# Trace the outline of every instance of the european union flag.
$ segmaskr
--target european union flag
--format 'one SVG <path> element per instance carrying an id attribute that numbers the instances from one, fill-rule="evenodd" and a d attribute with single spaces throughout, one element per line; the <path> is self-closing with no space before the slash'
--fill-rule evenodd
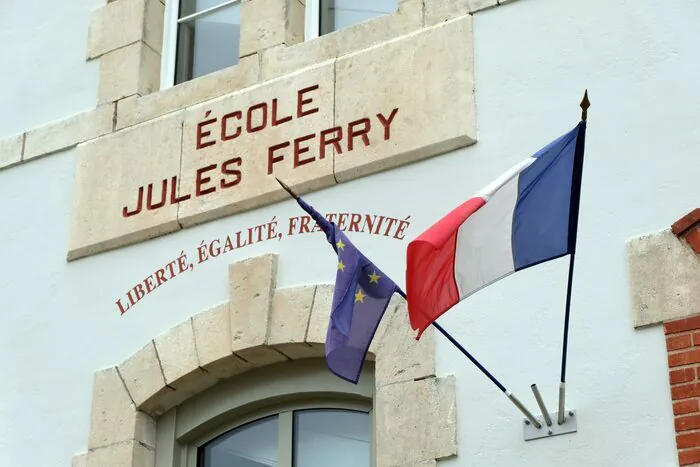
<path id="1" fill-rule="evenodd" d="M 325 233 L 327 239 L 337 253 L 338 263 L 333 301 L 326 341 L 326 359 L 328 368 L 337 376 L 355 384 L 357 383 L 368 349 L 393 294 L 399 290 L 396 284 L 357 249 L 334 223 L 330 222 L 299 197 L 296 202 L 312 217 Z"/>

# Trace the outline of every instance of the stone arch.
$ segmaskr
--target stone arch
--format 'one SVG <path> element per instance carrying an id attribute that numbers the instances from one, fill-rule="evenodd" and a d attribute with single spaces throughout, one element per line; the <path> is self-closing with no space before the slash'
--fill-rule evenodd
<path id="1" fill-rule="evenodd" d="M 153 467 L 156 447 L 156 420 L 159 415 L 220 382 L 240 375 L 252 369 L 285 361 L 324 356 L 325 337 L 334 286 L 325 284 L 276 289 L 277 255 L 264 255 L 231 264 L 229 268 L 230 300 L 193 316 L 156 337 L 121 364 L 97 372 L 94 377 L 88 452 L 74 458 L 73 467 Z M 437 378 L 435 374 L 435 348 L 432 333 L 428 332 L 417 342 L 411 334 L 403 299 L 391 303 L 373 341 L 368 358 L 375 361 L 375 446 L 377 467 L 435 465 L 436 460 L 457 455 L 457 433 L 455 377 Z"/>

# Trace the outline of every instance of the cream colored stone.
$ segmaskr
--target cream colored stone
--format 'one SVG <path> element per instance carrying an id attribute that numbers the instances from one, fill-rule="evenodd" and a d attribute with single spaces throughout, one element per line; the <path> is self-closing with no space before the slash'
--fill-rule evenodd
<path id="1" fill-rule="evenodd" d="M 63 120 L 37 128 L 26 133 L 24 148 L 23 160 L 27 160 L 50 154 L 76 145 L 111 132 L 113 126 L 114 108 L 111 103 L 73 116 Z"/>
<path id="2" fill-rule="evenodd" d="M 305 343 L 305 339 L 307 331 L 316 288 L 315 286 L 301 286 L 283 289 L 277 289 L 274 294 L 270 322 L 269 339 L 268 343 L 288 357 L 295 359 L 315 357 L 319 355 L 317 351 Z"/>
<path id="3" fill-rule="evenodd" d="M 74 456 L 72 460 L 72 467 L 87 467 L 87 456 L 88 452 Z"/>
<path id="4" fill-rule="evenodd" d="M 696 255 L 687 244 L 676 237 L 669 228 L 662 231 L 629 240 L 627 246 L 628 269 L 630 281 L 631 302 L 634 327 L 640 327 L 659 323 L 669 320 L 700 314 L 700 256 Z"/>
<path id="5" fill-rule="evenodd" d="M 137 411 L 116 368 L 110 368 L 96 373 L 94 377 L 91 414 L 90 433 L 88 448 L 93 449 L 112 444 L 126 441 L 135 440 L 155 448 L 155 421 L 144 413 Z"/>
<path id="6" fill-rule="evenodd" d="M 155 451 L 137 442 L 131 441 L 129 442 L 116 444 L 87 452 L 87 467 L 155 467 Z"/>
<path id="7" fill-rule="evenodd" d="M 405 303 L 405 299 L 397 294 L 394 294 L 391 299 L 387 308 L 384 316 L 380 322 L 373 339 L 368 350 L 370 359 L 373 360 L 378 350 L 380 344 L 389 326 L 389 324 L 392 320 L 394 315 L 398 312 L 401 305 Z"/>
<path id="8" fill-rule="evenodd" d="M 315 346 L 323 346 L 325 343 L 332 305 L 334 290 L 334 285 L 330 284 L 322 284 L 316 286 L 316 292 L 308 326 L 306 338 L 306 342 Z"/>
<path id="9" fill-rule="evenodd" d="M 158 6 L 158 0 L 120 0 L 108 4 L 92 13 L 88 39 L 88 48 L 87 55 L 88 59 L 95 58 L 105 53 L 139 41 L 145 40 L 154 50 L 158 51 L 162 50 L 162 29 L 164 10 L 162 4 Z M 160 18 L 157 17 L 160 10 Z"/>
<path id="10" fill-rule="evenodd" d="M 281 46 L 269 48 L 262 53 L 262 68 L 261 72 L 263 80 L 275 78 L 313 65 L 320 62 L 368 48 L 410 32 L 420 29 L 422 24 L 422 3 L 410 0 L 404 0 L 399 5 L 398 11 L 394 14 L 381 16 L 322 36 L 313 40 L 290 46 Z"/>
<path id="11" fill-rule="evenodd" d="M 21 162 L 24 140 L 24 134 L 0 140 L 0 169 L 10 167 Z"/>
<path id="12" fill-rule="evenodd" d="M 179 174 L 182 125 L 182 116 L 177 114 L 104 137 L 77 147 L 74 201 L 68 259 L 73 259 L 155 237 L 179 229 L 177 218 L 178 205 L 171 203 L 172 179 Z M 164 206 L 151 210 L 147 209 L 148 185 L 153 184 L 152 206 L 160 204 L 162 197 L 162 180 L 166 180 L 167 193 Z M 143 209 L 137 214 L 124 218 L 124 208 L 129 212 L 135 212 L 140 187 L 143 187 Z"/>
<path id="13" fill-rule="evenodd" d="M 389 385 L 376 389 L 375 414 L 376 452 L 378 466 L 398 466 L 433 459 L 443 459 L 457 454 L 457 429 L 455 383 L 454 376 L 444 378 L 432 378 Z"/>
<path id="14" fill-rule="evenodd" d="M 234 91 L 240 90 L 257 83 L 259 75 L 259 61 L 257 55 L 243 58 L 236 66 L 229 67 L 154 93 L 138 98 L 134 97 L 119 101 L 117 109 L 117 128 L 121 129 L 136 124 L 215 98 Z"/>
<path id="15" fill-rule="evenodd" d="M 244 57 L 255 53 L 266 48 L 284 43 L 288 45 L 302 42 L 304 37 L 304 8 L 298 0 L 243 0 L 241 6 L 241 23 L 240 56 Z"/>
<path id="16" fill-rule="evenodd" d="M 141 349 L 124 362 L 117 367 L 122 377 L 129 393 L 137 408 L 141 408 L 144 402 L 153 397 L 166 388 L 166 384 L 154 343 L 151 341 Z"/>
<path id="17" fill-rule="evenodd" d="M 328 150 L 321 159 L 319 132 L 332 127 L 334 75 L 332 62 L 325 63 L 189 109 L 186 113 L 184 129 L 181 188 L 189 192 L 197 192 L 196 183 L 198 169 L 208 166 L 201 189 L 204 194 L 181 203 L 178 218 L 181 225 L 187 227 L 280 200 L 289 196 L 274 178 L 279 177 L 299 193 L 315 190 L 334 184 L 333 161 Z M 269 148 L 276 145 L 286 145 L 273 152 L 273 157 L 284 158 L 272 165 L 269 161 Z M 274 126 L 272 121 L 275 98 L 277 102 L 277 120 L 284 120 L 287 116 L 293 119 Z M 296 164 L 293 149 L 298 139 L 308 136 L 307 140 L 299 142 L 300 154 Z M 241 170 L 241 176 L 221 175 L 224 167 L 228 170 Z M 301 118 L 298 112 L 299 91 L 302 100 L 309 101 L 301 105 Z M 199 130 L 203 136 L 198 139 L 198 126 L 202 121 L 210 122 Z M 258 131 L 253 131 L 262 126 L 265 113 L 265 127 Z M 222 127 L 225 135 L 230 139 L 222 141 Z M 259 104 L 258 110 L 247 110 Z M 240 135 L 233 138 L 241 128 Z"/>
<path id="18" fill-rule="evenodd" d="M 336 126 L 368 117 L 369 123 L 358 124 L 359 130 L 371 126 L 366 140 L 355 138 L 354 148 L 344 145 L 342 154 L 335 154 L 335 174 L 338 181 L 344 181 L 412 162 L 472 144 L 476 141 L 473 64 L 472 17 L 468 16 L 456 20 L 409 35 L 383 45 L 338 59 L 336 71 Z M 388 120 L 396 108 L 396 112 L 390 125 L 380 123 L 380 112 Z M 381 76 L 383 79 L 367 80 L 365 76 Z M 430 92 L 416 92 L 417 88 Z"/>
<path id="19" fill-rule="evenodd" d="M 250 366 L 232 352 L 230 304 L 227 302 L 192 317 L 195 339 L 200 366 L 217 378 L 226 379 L 248 370 Z"/>
<path id="20" fill-rule="evenodd" d="M 167 384 L 175 387 L 174 383 L 199 368 L 193 325 L 191 320 L 187 320 L 172 328 L 163 334 L 157 337 L 154 341 L 165 379 Z"/>
<path id="21" fill-rule="evenodd" d="M 185 377 L 180 379 L 175 383 L 175 387 L 166 386 L 151 398 L 146 401 L 140 409 L 157 418 L 169 410 L 196 395 L 213 386 L 219 382 L 217 378 L 211 374 L 201 369 L 196 369 Z"/>
<path id="22" fill-rule="evenodd" d="M 100 58 L 100 76 L 98 94 L 99 102 L 102 103 L 115 101 L 128 96 L 149 94 L 158 90 L 160 85 L 160 72 L 161 56 L 143 42 L 138 42 L 107 53 Z"/>
<path id="23" fill-rule="evenodd" d="M 425 22 L 426 26 L 434 25 L 445 21 L 486 9 L 498 6 L 498 0 L 452 0 L 448 1 L 442 0 L 425 0 Z"/>
<path id="24" fill-rule="evenodd" d="M 375 383 L 377 387 L 395 383 L 435 376 L 435 344 L 432 329 L 427 329 L 419 341 L 415 341 L 415 334 L 412 330 L 409 321 L 405 300 L 389 318 L 387 328 L 378 345 L 375 372 Z"/>

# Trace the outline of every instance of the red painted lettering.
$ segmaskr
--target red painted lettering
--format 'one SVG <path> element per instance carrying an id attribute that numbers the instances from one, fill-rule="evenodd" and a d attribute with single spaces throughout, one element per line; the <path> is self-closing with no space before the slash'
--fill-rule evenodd
<path id="1" fill-rule="evenodd" d="M 273 165 L 278 162 L 281 162 L 284 158 L 284 156 L 275 156 L 274 153 L 278 150 L 286 147 L 290 145 L 289 141 L 272 146 L 268 148 L 268 175 L 273 174 Z"/>
<path id="2" fill-rule="evenodd" d="M 345 223 L 347 219 L 348 215 L 347 213 L 339 213 L 338 216 L 338 222 L 337 224 L 339 229 L 344 230 Z"/>
<path id="3" fill-rule="evenodd" d="M 154 204 L 153 202 L 153 183 L 149 183 L 147 193 L 147 201 L 146 205 L 148 210 L 154 210 L 164 206 L 166 202 L 168 180 L 163 178 L 162 183 L 162 190 L 161 198 L 159 202 Z"/>
<path id="4" fill-rule="evenodd" d="M 316 107 L 306 110 L 303 109 L 303 105 L 310 104 L 314 101 L 312 98 L 305 99 L 303 94 L 305 94 L 318 89 L 320 85 L 314 85 L 309 87 L 302 89 L 298 91 L 297 108 L 297 118 L 312 114 L 319 111 L 319 107 Z"/>
<path id="5" fill-rule="evenodd" d="M 235 131 L 232 135 L 228 133 L 228 120 L 234 118 L 240 120 L 242 117 L 242 113 L 239 111 L 235 111 L 230 113 L 223 116 L 221 123 L 221 140 L 226 141 L 234 139 L 240 135 L 242 131 L 242 129 L 240 125 L 236 127 Z"/>
<path id="6" fill-rule="evenodd" d="M 177 204 L 183 201 L 187 200 L 191 198 L 191 194 L 181 195 L 183 196 L 178 196 L 178 183 L 177 176 L 173 176 L 171 180 L 171 204 Z"/>
<path id="7" fill-rule="evenodd" d="M 267 103 L 264 102 L 250 107 L 247 112 L 247 118 L 246 125 L 248 133 L 253 133 L 261 130 L 265 128 L 267 124 L 267 116 L 268 108 Z M 257 126 L 252 126 L 253 117 L 253 113 L 258 110 L 262 110 L 262 116 L 261 123 Z"/>
<path id="8" fill-rule="evenodd" d="M 299 233 L 308 233 L 310 232 L 309 228 L 310 216 L 302 216 L 300 217 L 301 223 Z"/>
<path id="9" fill-rule="evenodd" d="M 134 286 L 132 290 L 133 290 L 137 298 L 137 302 L 141 300 L 145 295 L 145 293 L 142 285 L 140 284 L 136 284 L 138 285 Z"/>
<path id="10" fill-rule="evenodd" d="M 206 120 L 197 124 L 197 128 L 196 149 L 201 149 L 216 144 L 215 140 L 203 142 L 203 138 L 211 135 L 211 130 L 203 131 L 204 126 L 210 125 L 216 122 L 216 118 L 212 119 Z M 205 118 L 209 117 L 212 111 L 207 111 L 205 114 Z"/>
<path id="11" fill-rule="evenodd" d="M 342 154 L 342 151 L 340 143 L 342 139 L 342 127 L 335 127 L 330 129 L 324 130 L 320 133 L 320 159 L 324 159 L 326 152 L 326 145 L 332 144 L 335 150 L 336 154 Z M 334 136 L 330 138 L 327 136 L 332 133 Z"/>
<path id="12" fill-rule="evenodd" d="M 202 177 L 203 174 L 216 168 L 218 164 L 212 164 L 196 170 L 195 194 L 197 197 L 211 193 L 216 191 L 216 187 L 210 187 L 202 190 L 202 185 L 211 181 L 211 177 Z"/>
<path id="13" fill-rule="evenodd" d="M 160 269 L 155 272 L 155 276 L 157 285 L 157 287 L 161 285 L 166 282 L 168 281 L 165 277 L 165 269 Z"/>
<path id="14" fill-rule="evenodd" d="M 301 155 L 309 151 L 309 147 L 307 146 L 302 147 L 300 144 L 313 138 L 316 136 L 314 132 L 313 134 L 303 136 L 295 139 L 293 147 L 294 147 L 294 169 L 300 166 L 314 161 L 316 157 L 312 157 L 304 159 L 300 159 L 300 155 Z"/>
<path id="15" fill-rule="evenodd" d="M 120 311 L 121 315 L 123 315 L 130 307 L 128 304 L 126 308 L 125 309 L 121 303 L 121 299 L 116 300 L 116 304 L 118 307 Z"/>
<path id="16" fill-rule="evenodd" d="M 351 218 L 348 231 L 353 232 L 359 232 L 359 222 L 361 221 L 361 217 L 363 217 L 359 214 L 353 214 L 355 213 L 351 214 Z"/>
<path id="17" fill-rule="evenodd" d="M 142 209 L 143 199 L 143 193 L 144 189 L 142 185 L 138 190 L 138 195 L 137 206 L 134 210 L 130 211 L 128 209 L 125 205 L 123 208 L 122 213 L 123 217 L 127 218 L 136 215 L 140 213 Z"/>
<path id="18" fill-rule="evenodd" d="M 390 127 L 399 109 L 395 107 L 392 111 L 389 117 L 387 119 L 382 113 L 378 113 L 377 116 L 380 122 L 384 128 L 384 141 L 389 140 L 391 135 L 390 131 Z"/>
<path id="19" fill-rule="evenodd" d="M 146 293 L 150 293 L 151 292 L 156 288 L 152 282 L 152 276 L 148 276 L 145 280 L 144 278 L 144 283 L 146 287 Z"/>
<path id="20" fill-rule="evenodd" d="M 221 179 L 221 188 L 229 188 L 235 186 L 240 183 L 242 178 L 242 174 L 240 170 L 231 168 L 234 166 L 240 167 L 242 163 L 242 159 L 240 157 L 236 157 L 223 162 L 221 171 L 225 175 L 233 175 L 235 179 L 231 180 Z"/>
<path id="21" fill-rule="evenodd" d="M 368 118 L 364 118 L 350 123 L 348 129 L 348 151 L 352 151 L 354 148 L 354 137 L 361 137 L 366 147 L 370 145 L 370 141 L 368 135 L 371 128 L 371 123 Z M 356 131 L 355 127 L 359 127 L 357 126 L 361 126 L 364 127 Z"/>
<path id="22" fill-rule="evenodd" d="M 282 118 L 278 118 L 278 99 L 274 98 L 272 102 L 272 109 L 271 113 L 272 113 L 271 117 L 272 127 L 277 126 L 292 120 L 292 116 L 290 115 Z"/>

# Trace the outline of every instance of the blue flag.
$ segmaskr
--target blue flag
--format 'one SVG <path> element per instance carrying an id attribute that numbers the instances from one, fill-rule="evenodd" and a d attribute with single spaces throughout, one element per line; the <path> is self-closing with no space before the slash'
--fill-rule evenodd
<path id="1" fill-rule="evenodd" d="M 316 222 L 325 233 L 328 241 L 337 253 L 337 272 L 332 307 L 326 341 L 326 360 L 328 368 L 336 375 L 352 383 L 357 384 L 368 349 L 393 294 L 399 291 L 398 286 L 358 250 L 335 224 L 329 221 L 301 199 L 297 198 L 298 203 Z"/>

